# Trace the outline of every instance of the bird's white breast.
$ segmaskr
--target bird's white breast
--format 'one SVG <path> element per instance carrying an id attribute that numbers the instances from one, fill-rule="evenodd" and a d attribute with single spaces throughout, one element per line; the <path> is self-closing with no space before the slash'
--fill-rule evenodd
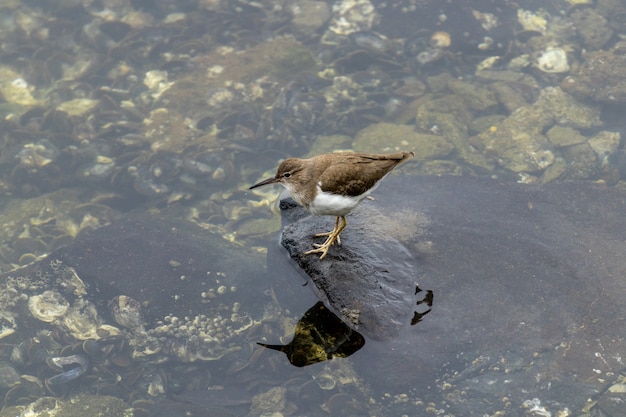
<path id="1" fill-rule="evenodd" d="M 315 215 L 323 215 L 344 216 L 351 212 L 370 192 L 357 196 L 353 197 L 330 193 L 322 191 L 320 185 L 318 184 L 317 189 L 317 193 L 313 201 L 309 206 L 309 211 Z"/>

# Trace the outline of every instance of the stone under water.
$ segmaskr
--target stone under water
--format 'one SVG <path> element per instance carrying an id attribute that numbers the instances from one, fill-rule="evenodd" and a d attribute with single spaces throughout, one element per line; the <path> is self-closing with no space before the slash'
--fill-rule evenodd
<path id="1" fill-rule="evenodd" d="M 292 263 L 309 276 L 318 295 L 339 315 L 352 324 L 369 342 L 351 358 L 373 388 L 392 395 L 408 394 L 408 399 L 434 399 L 435 403 L 458 415 L 481 415 L 502 410 L 518 411 L 536 406 L 554 412 L 567 408 L 577 411 L 623 368 L 626 355 L 626 223 L 624 216 L 626 193 L 600 185 L 584 183 L 536 185 L 506 184 L 490 179 L 451 177 L 398 176 L 387 179 L 374 194 L 375 201 L 366 201 L 347 217 L 348 225 L 341 237 L 341 245 L 334 245 L 323 260 L 302 254 L 320 239 L 311 235 L 331 229 L 332 217 L 312 217 L 287 200 L 280 202 L 285 224 L 281 241 L 293 262 L 286 261 L 277 244 L 269 250 L 268 269 L 294 275 Z M 429 307 L 424 307 L 424 294 L 429 294 Z"/>
<path id="2" fill-rule="evenodd" d="M 3 293 L 14 295 L 0 297 L 4 317 L 10 317 L 13 333 L 6 341 L 17 344 L 46 330 L 66 335 L 72 340 L 98 339 L 108 334 L 105 326 L 113 326 L 125 332 L 134 357 L 157 362 L 170 360 L 186 362 L 218 360 L 227 354 L 242 350 L 244 332 L 253 327 L 263 314 L 264 304 L 258 300 L 259 289 L 248 291 L 252 282 L 266 283 L 264 270 L 257 267 L 263 261 L 260 256 L 244 252 L 227 243 L 219 236 L 205 232 L 188 223 L 151 216 L 128 215 L 126 219 L 120 219 L 109 225 L 80 235 L 74 242 L 25 267 L 0 275 L 0 288 Z"/>

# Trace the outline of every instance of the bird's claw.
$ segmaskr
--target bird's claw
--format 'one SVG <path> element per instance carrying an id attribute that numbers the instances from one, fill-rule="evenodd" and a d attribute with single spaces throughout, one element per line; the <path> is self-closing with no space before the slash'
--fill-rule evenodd
<path id="1" fill-rule="evenodd" d="M 325 243 L 331 238 L 336 231 L 336 229 L 333 229 L 333 231 L 315 234 L 314 237 L 321 237 L 328 236 L 328 238 Z M 338 245 L 341 245 L 341 240 L 339 235 L 336 235 L 335 241 L 336 240 Z M 319 244 L 314 244 L 314 246 L 319 246 Z"/>
<path id="2" fill-rule="evenodd" d="M 312 244 L 317 249 L 314 249 L 304 252 L 304 255 L 307 255 L 317 253 L 321 253 L 320 259 L 323 259 L 326 255 L 329 249 L 336 241 L 338 245 L 342 245 L 341 244 L 340 234 L 346 226 L 347 224 L 344 217 L 337 217 L 335 224 L 335 226 L 332 231 L 323 233 L 315 234 L 314 237 L 319 237 L 328 236 L 324 243 L 320 244 Z M 340 219 L 344 222 L 340 224 Z"/>
<path id="3" fill-rule="evenodd" d="M 318 253 L 321 253 L 320 259 L 323 259 L 326 255 L 329 249 L 336 241 L 339 243 L 339 236 L 335 234 L 330 234 L 326 240 L 323 244 L 313 244 L 316 248 L 303 253 L 306 255 Z"/>
<path id="4" fill-rule="evenodd" d="M 318 253 L 322 253 L 320 257 L 320 259 L 323 259 L 326 255 L 330 246 L 331 245 L 327 246 L 321 245 L 322 246 L 317 249 L 315 249 L 304 252 L 304 255 L 306 255 Z"/>

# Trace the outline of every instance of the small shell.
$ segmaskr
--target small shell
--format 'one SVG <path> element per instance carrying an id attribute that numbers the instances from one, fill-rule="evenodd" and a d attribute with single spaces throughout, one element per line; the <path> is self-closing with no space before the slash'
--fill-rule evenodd
<path id="1" fill-rule="evenodd" d="M 134 299 L 125 295 L 121 295 L 112 299 L 109 304 L 112 313 L 115 320 L 120 326 L 133 330 L 138 330 L 143 328 L 143 320 L 141 312 L 141 303 Z"/>
<path id="2" fill-rule="evenodd" d="M 69 302 L 59 293 L 52 290 L 48 290 L 39 295 L 36 295 L 29 298 L 28 305 L 30 311 L 33 316 L 34 317 L 44 322 L 52 322 L 57 318 L 66 314 L 69 308 Z"/>
<path id="3" fill-rule="evenodd" d="M 432 63 L 437 61 L 443 57 L 443 53 L 441 49 L 437 48 L 434 49 L 430 49 L 422 52 L 417 55 L 416 59 L 419 64 L 424 65 Z"/>
<path id="4" fill-rule="evenodd" d="M 329 374 L 325 373 L 322 373 L 314 377 L 315 381 L 322 390 L 331 390 L 335 388 L 336 386 L 336 381 L 335 377 Z"/>
<path id="5" fill-rule="evenodd" d="M 97 331 L 103 322 L 98 315 L 96 307 L 90 302 L 83 299 L 77 299 L 67 313 L 63 318 L 63 327 L 70 335 L 79 340 L 84 340 L 92 338 L 97 340 L 99 337 Z"/>
<path id="6" fill-rule="evenodd" d="M 490 31 L 500 25 L 498 18 L 492 13 L 485 13 L 477 11 L 478 10 L 473 10 L 472 13 L 473 17 L 481 23 L 482 28 L 486 30 L 486 31 Z"/>
<path id="7" fill-rule="evenodd" d="M 480 62 L 477 66 L 477 70 L 479 71 L 489 69 L 493 67 L 495 63 L 499 61 L 501 57 L 497 56 L 492 56 L 487 58 Z"/>
<path id="8" fill-rule="evenodd" d="M 23 253 L 19 258 L 18 263 L 20 266 L 24 266 L 34 262 L 37 260 L 37 255 L 36 255 L 32 253 Z"/>
<path id="9" fill-rule="evenodd" d="M 548 23 L 545 13 L 539 12 L 535 12 L 527 10 L 522 9 L 518 9 L 517 12 L 518 21 L 524 30 L 535 31 L 545 33 Z"/>
<path id="10" fill-rule="evenodd" d="M 332 33 L 346 36 L 353 32 L 370 30 L 374 24 L 378 21 L 379 16 L 374 5 L 368 0 L 343 0 L 333 5 L 333 16 L 329 24 L 329 29 Z"/>
<path id="11" fill-rule="evenodd" d="M 354 414 L 357 412 L 364 412 L 364 410 L 360 409 L 357 401 L 351 396 L 345 393 L 338 393 L 329 398 L 327 402 L 322 405 L 322 408 L 326 411 L 331 415 L 349 415 Z"/>
<path id="12" fill-rule="evenodd" d="M 431 36 L 429 44 L 434 48 L 448 48 L 451 44 L 451 35 L 447 32 L 441 31 L 437 31 Z"/>
<path id="13" fill-rule="evenodd" d="M 569 66 L 566 52 L 562 48 L 549 46 L 546 49 L 539 53 L 536 60 L 536 67 L 542 71 L 548 73 L 564 73 L 570 71 L 570 66 Z"/>
<path id="14" fill-rule="evenodd" d="M 36 142 L 24 144 L 21 150 L 17 153 L 16 158 L 18 159 L 20 167 L 27 169 L 34 169 L 41 168 L 50 164 L 56 160 L 60 153 L 58 149 L 47 139 L 42 139 Z"/>
<path id="15" fill-rule="evenodd" d="M 8 312 L 3 312 L 0 316 L 0 339 L 1 339 L 15 333 L 17 327 L 14 316 Z"/>

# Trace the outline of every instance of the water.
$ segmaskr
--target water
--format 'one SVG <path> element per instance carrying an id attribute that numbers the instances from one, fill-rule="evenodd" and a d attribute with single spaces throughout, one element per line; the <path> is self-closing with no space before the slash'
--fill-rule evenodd
<path id="1" fill-rule="evenodd" d="M 612 80 L 623 78 L 618 39 L 626 30 L 620 20 L 626 6 L 619 2 L 574 7 L 565 1 L 527 2 L 519 7 L 475 1 L 459 4 L 407 1 L 269 2 L 116 2 L 86 5 L 81 2 L 7 3 L 2 6 L 0 84 L 3 140 L 0 162 L 2 221 L 0 260 L 5 273 L 70 244 L 75 238 L 110 223 L 129 225 L 92 249 L 103 256 L 71 258 L 82 281 L 110 285 L 114 289 L 87 294 L 104 322 L 119 327 L 109 305 L 114 296 L 125 293 L 141 302 L 146 331 L 199 315 L 229 317 L 236 302 L 256 322 L 232 340 L 234 349 L 210 361 L 174 361 L 175 353 L 140 358 L 116 336 L 104 341 L 106 354 L 89 351 L 62 324 L 28 320 L 27 300 L 43 288 L 16 287 L 24 296 L 7 292 L 2 298 L 4 331 L 19 326 L 2 340 L 4 406 L 25 405 L 49 395 L 68 398 L 90 393 L 104 407 L 105 394 L 121 399 L 121 407 L 135 406 L 136 415 L 266 415 L 273 412 L 285 415 L 484 415 L 578 411 L 585 399 L 618 378 L 624 353 L 618 300 L 624 289 L 619 277 L 620 222 L 615 210 L 620 197 L 607 189 L 606 211 L 596 205 L 587 211 L 563 205 L 592 191 L 554 191 L 556 208 L 538 222 L 549 232 L 521 240 L 521 245 L 489 248 L 500 260 L 519 252 L 520 260 L 507 263 L 506 280 L 457 277 L 462 268 L 456 260 L 474 260 L 467 270 L 501 271 L 505 266 L 470 256 L 480 240 L 497 242 L 519 205 L 504 206 L 492 213 L 496 226 L 481 222 L 473 231 L 480 237 L 447 254 L 452 261 L 417 266 L 432 269 L 418 280 L 421 289 L 434 291 L 434 310 L 397 337 L 379 341 L 365 333 L 365 345 L 356 351 L 337 339 L 315 347 L 335 358 L 318 362 L 321 352 L 313 353 L 312 365 L 294 368 L 286 354 L 258 346 L 255 342 L 282 345 L 317 328 L 297 322 L 319 301 L 312 284 L 294 268 L 278 272 L 265 266 L 267 247 L 275 246 L 281 223 L 273 204 L 277 190 L 247 191 L 247 187 L 274 170 L 281 158 L 349 149 L 372 152 L 417 151 L 416 161 L 402 168 L 403 174 L 490 176 L 511 184 L 598 180 L 620 189 L 623 163 L 623 103 L 566 88 L 565 77 L 574 76 L 577 85 L 600 82 L 577 67 L 616 59 L 604 74 Z M 121 263 L 120 257 L 135 252 L 108 250 L 139 223 L 138 237 L 157 244 L 166 224 L 176 228 L 203 249 L 176 253 L 175 246 L 156 246 L 150 254 L 140 252 Z M 42 348 L 47 356 L 91 355 L 91 370 L 59 391 L 37 385 L 60 372 L 37 359 Z M 584 234 L 610 263 L 596 259 L 569 272 L 568 254 L 577 253 L 557 227 L 569 215 L 577 220 L 563 226 Z M 487 191 L 472 182 L 454 194 L 429 189 L 435 207 L 452 207 L 448 219 L 460 215 L 472 194 Z M 548 45 L 567 50 L 568 73 L 545 72 L 536 63 Z M 558 279 L 545 284 L 551 275 L 538 268 L 539 285 L 516 283 L 516 276 L 533 273 L 528 260 L 555 268 Z M 127 280 L 93 272 L 112 270 L 115 262 L 141 270 Z M 138 329 L 122 329 L 126 339 L 149 346 Z M 462 236 L 467 224 L 463 219 L 440 232 Z M 139 261 L 164 251 L 151 274 Z M 15 345 L 26 346 L 26 360 L 9 361 Z M 522 237 L 531 224 L 522 222 L 509 239 Z M 75 306 L 81 298 L 66 288 L 59 290 Z M 173 284 L 168 279 L 185 275 L 198 281 Z M 552 256 L 534 257 L 548 246 L 559 249 Z M 158 213 L 152 227 L 136 219 Z M 181 261 L 204 258 L 196 269 Z M 541 322 L 547 330 L 539 338 L 534 331 Z M 188 335 L 178 335 L 181 345 L 189 347 Z M 531 291 L 534 297 L 525 304 L 518 300 Z M 590 286 L 587 277 L 599 279 L 602 286 Z M 58 289 L 59 282 L 49 281 L 43 286 Z M 400 194 L 390 190 L 389 205 Z M 494 292 L 500 299 L 479 300 Z M 442 289 L 434 276 L 451 285 Z M 465 220 L 480 213 L 476 207 Z M 92 333 L 80 339 L 103 337 Z"/>

